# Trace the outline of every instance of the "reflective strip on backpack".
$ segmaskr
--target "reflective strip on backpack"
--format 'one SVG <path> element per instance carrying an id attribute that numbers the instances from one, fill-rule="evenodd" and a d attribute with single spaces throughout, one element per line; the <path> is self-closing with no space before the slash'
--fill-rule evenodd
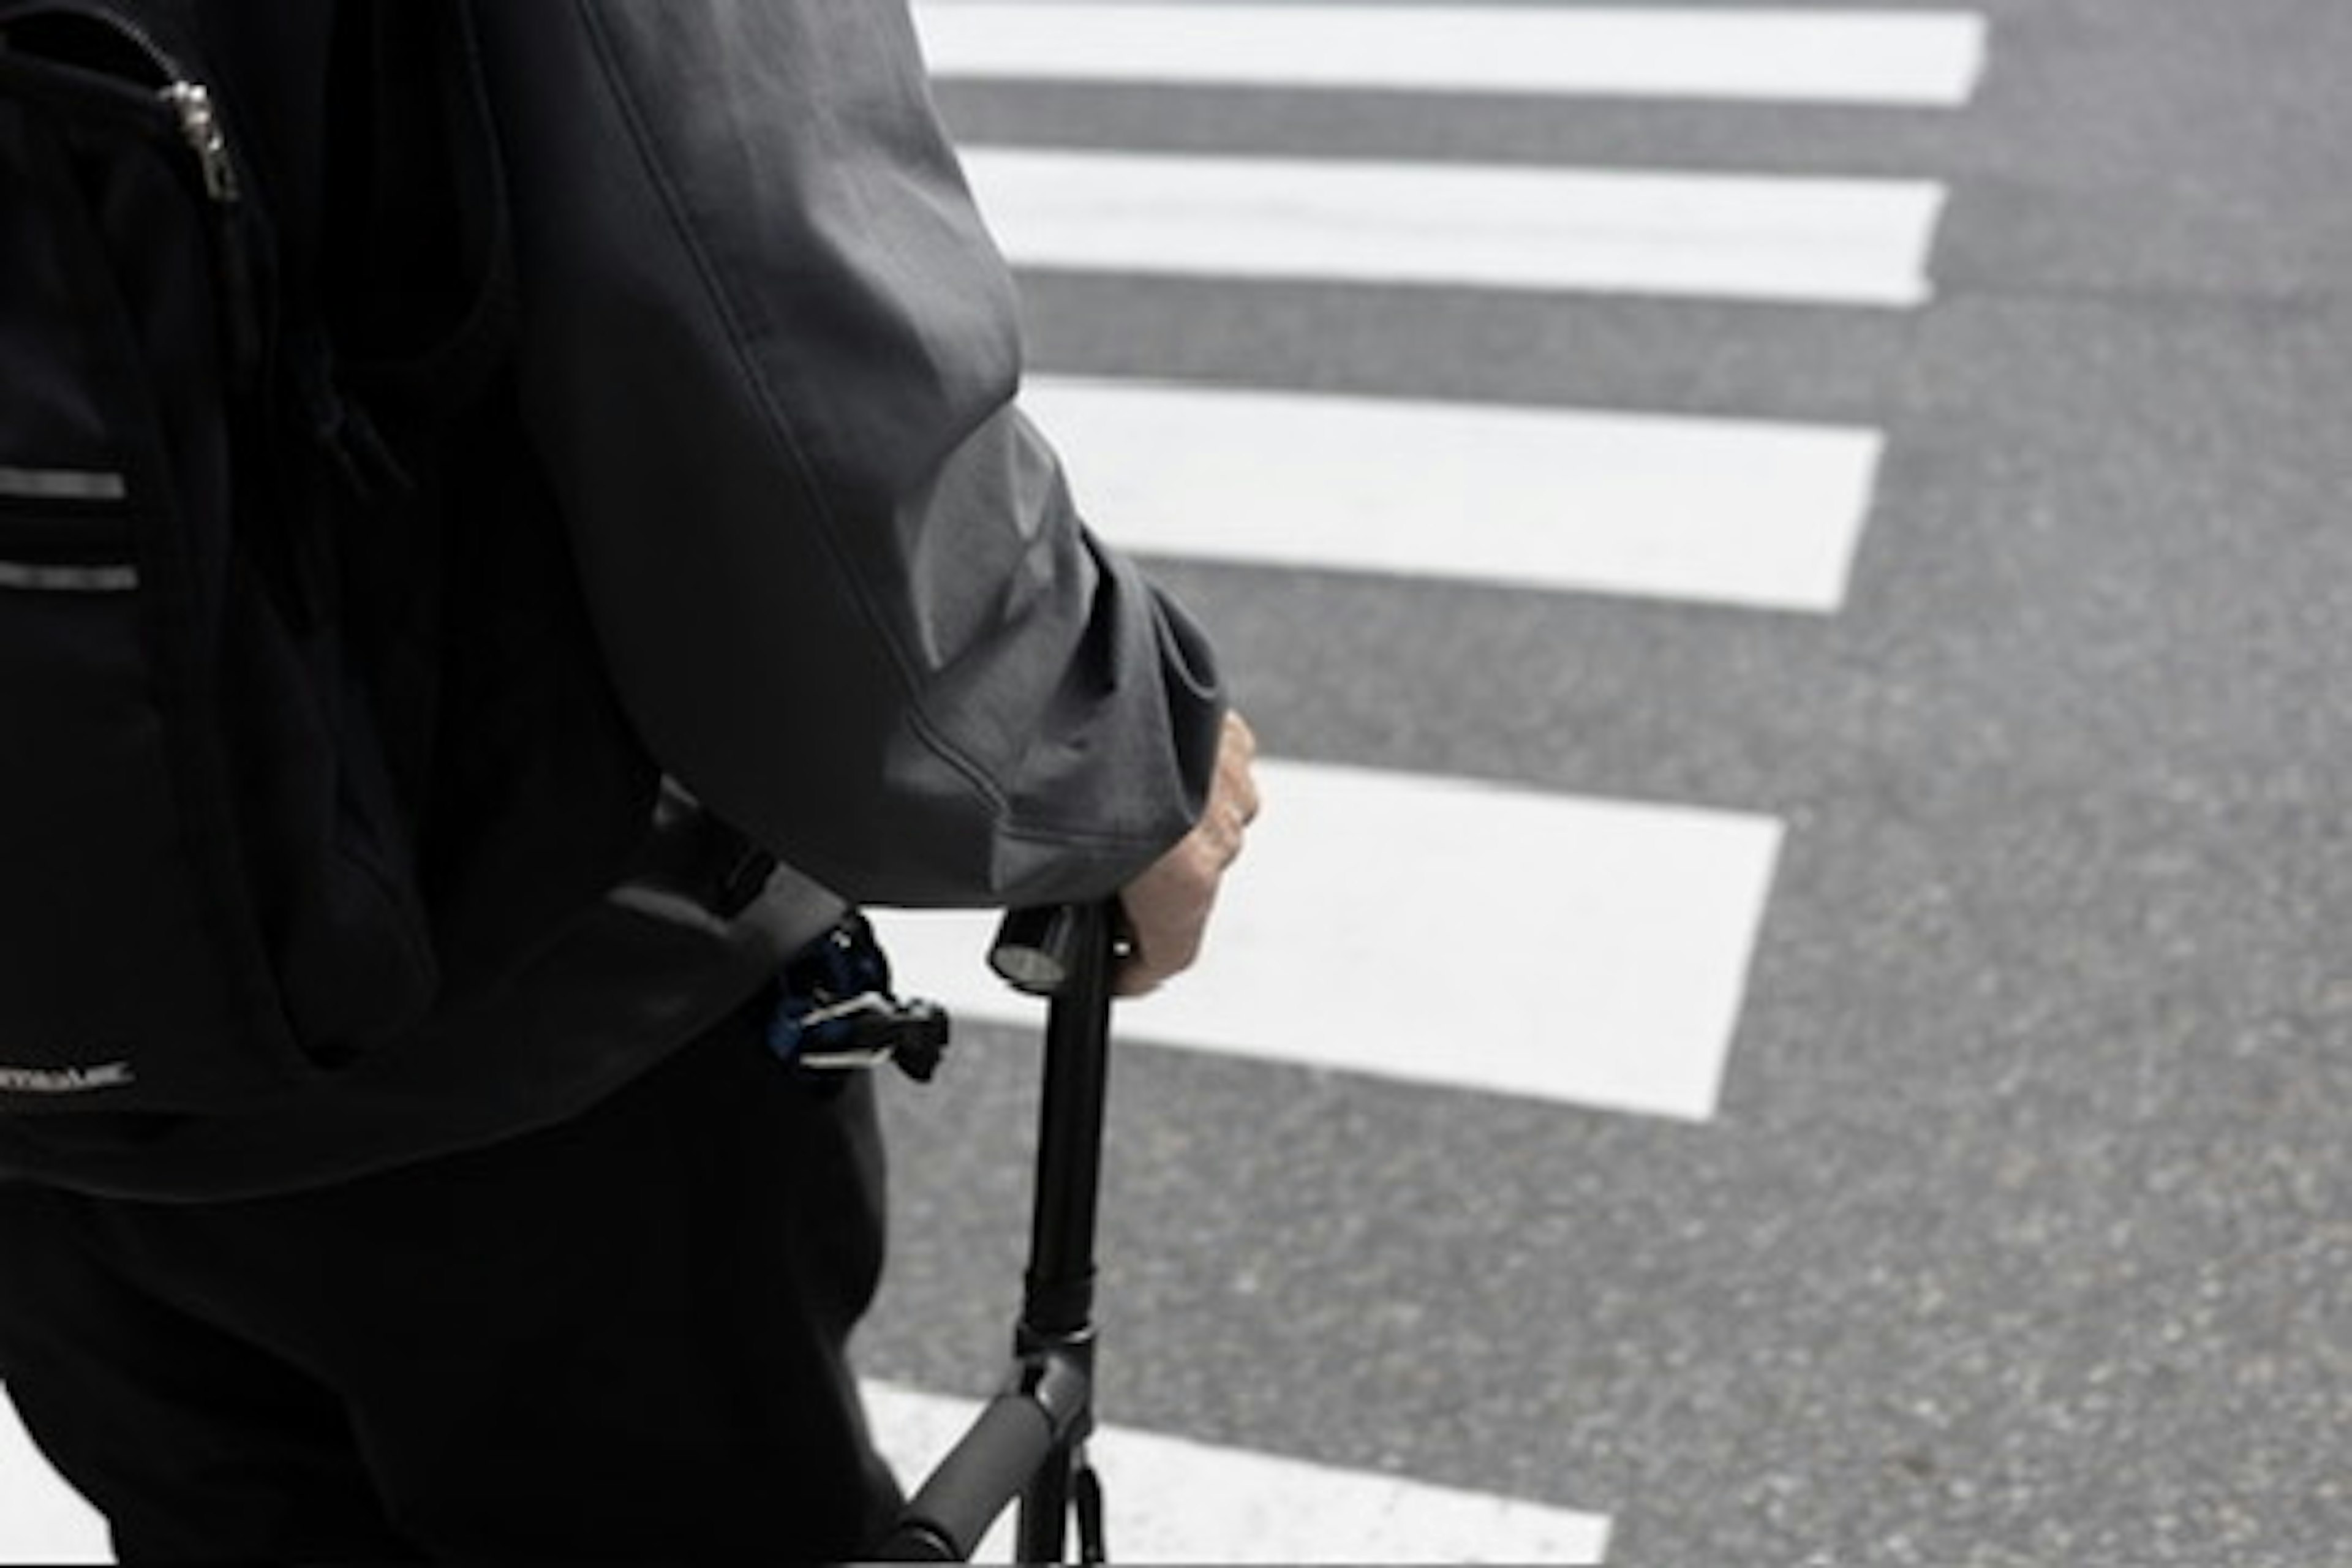
<path id="1" fill-rule="evenodd" d="M 75 565 L 42 564 L 0 560 L 0 589 L 57 593 L 105 594 L 133 592 L 140 586 L 139 567 L 130 564 Z"/>
<path id="2" fill-rule="evenodd" d="M 128 491 L 121 474 L 103 470 L 37 469 L 0 466 L 0 497 L 16 500 L 79 502 L 121 501 Z"/>
<path id="3" fill-rule="evenodd" d="M 126 500 L 127 487 L 121 474 L 107 470 L 37 468 L 0 466 L 0 500 L 69 506 L 112 503 Z M 141 584 L 138 566 L 124 563 L 73 563 L 0 559 L 0 590 L 97 594 L 131 592 Z"/>

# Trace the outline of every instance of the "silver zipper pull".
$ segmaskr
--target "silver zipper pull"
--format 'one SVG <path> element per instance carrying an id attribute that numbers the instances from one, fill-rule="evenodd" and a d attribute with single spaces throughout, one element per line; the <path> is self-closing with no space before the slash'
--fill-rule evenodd
<path id="1" fill-rule="evenodd" d="M 161 89 L 161 96 L 177 116 L 183 138 L 197 157 L 208 196 L 219 204 L 236 203 L 239 195 L 235 168 L 230 158 L 226 140 L 207 89 L 200 84 L 183 80 L 173 82 Z"/>

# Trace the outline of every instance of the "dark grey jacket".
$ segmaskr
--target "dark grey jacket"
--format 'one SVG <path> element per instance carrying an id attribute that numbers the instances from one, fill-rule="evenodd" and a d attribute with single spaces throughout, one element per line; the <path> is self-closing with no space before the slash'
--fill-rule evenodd
<path id="1" fill-rule="evenodd" d="M 659 764 L 711 809 L 790 864 L 747 910 L 722 917 L 707 903 L 707 825 L 675 805 L 641 873 L 465 1005 L 267 1114 L 180 1122 L 134 1150 L 51 1144 L 35 1163 L 46 1176 L 98 1190 L 184 1197 L 265 1192 L 332 1179 L 506 1136 L 573 1114 L 755 994 L 787 953 L 835 919 L 844 902 L 994 906 L 1108 893 L 1184 834 L 1200 811 L 1212 771 L 1223 701 L 1206 644 L 1181 613 L 1079 522 L 1054 453 L 1013 407 L 1020 364 L 1014 296 L 938 124 L 903 0 L 479 0 L 478 20 L 517 223 L 524 414 L 560 495 L 614 686 Z"/>
<path id="2" fill-rule="evenodd" d="M 954 904 L 1036 900 L 1102 889 L 1167 847 L 1192 817 L 1216 737 L 1216 700 L 1204 647 L 1181 617 L 1077 523 L 1055 458 L 1013 406 L 1020 363 L 1013 295 L 932 113 L 911 27 L 900 0 L 697 0 L 694 4 L 499 2 L 482 6 L 491 89 L 509 148 L 526 289 L 526 404 L 572 518 L 593 609 L 623 699 L 659 759 L 720 814 L 820 880 L 857 900 Z"/>

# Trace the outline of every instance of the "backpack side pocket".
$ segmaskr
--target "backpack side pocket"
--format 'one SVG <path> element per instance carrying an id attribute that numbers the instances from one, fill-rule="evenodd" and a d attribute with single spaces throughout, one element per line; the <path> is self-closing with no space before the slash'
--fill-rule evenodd
<path id="1" fill-rule="evenodd" d="M 283 614 L 256 561 L 279 478 L 238 435 L 239 377 L 257 305 L 246 277 L 224 264 L 233 196 L 191 130 L 184 81 L 142 82 L 0 49 L 0 192 L 10 244 L 0 249 L 0 701 L 14 757 L 0 768 L 0 1113 L 89 1110 L 186 1113 L 233 1109 L 280 1094 L 422 1016 L 438 982 L 387 786 L 367 750 L 331 627 Z"/>

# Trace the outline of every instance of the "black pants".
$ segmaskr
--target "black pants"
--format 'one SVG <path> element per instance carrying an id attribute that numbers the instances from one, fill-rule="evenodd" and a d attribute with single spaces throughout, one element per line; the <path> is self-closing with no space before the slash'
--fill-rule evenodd
<path id="1" fill-rule="evenodd" d="M 130 1204 L 0 1186 L 0 1378 L 51 1461 L 110 1518 L 118 1552 L 129 1561 L 842 1560 L 882 1533 L 898 1491 L 870 1447 L 843 1349 L 878 1279 L 882 1242 L 882 1155 L 869 1085 L 814 1089 L 770 1058 L 747 1012 L 577 1121 L 495 1148 L 310 1194 L 199 1207 Z"/>

